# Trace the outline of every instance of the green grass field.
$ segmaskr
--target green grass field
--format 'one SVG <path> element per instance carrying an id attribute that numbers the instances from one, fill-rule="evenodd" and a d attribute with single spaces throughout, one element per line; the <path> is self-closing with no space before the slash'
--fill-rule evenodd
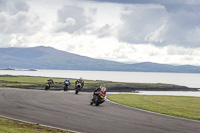
<path id="1" fill-rule="evenodd" d="M 196 120 L 200 121 L 200 97 L 196 97 L 176 96 L 155 96 L 145 95 L 125 94 L 117 94 L 115 95 L 110 95 L 107 97 L 108 99 L 121 104 L 141 109 L 168 115 L 180 117 L 190 119 Z"/>
<path id="2" fill-rule="evenodd" d="M 44 89 L 45 85 L 46 81 L 51 78 L 47 77 L 39 77 L 23 76 L 16 76 L 4 75 L 0 75 L 0 87 L 6 87 L 4 88 L 8 87 L 13 88 L 32 89 Z M 55 85 L 54 83 L 53 87 L 58 88 L 63 88 L 63 84 L 65 80 L 64 78 L 54 78 Z M 75 81 L 75 79 L 70 79 L 70 80 L 72 84 L 72 86 Z"/>
<path id="3" fill-rule="evenodd" d="M 16 121 L 3 118 L 0 117 L 0 133 L 69 133 L 71 132 L 60 130 L 54 129 L 46 127 L 40 126 L 41 125 L 31 124 L 25 123 Z"/>
<path id="4" fill-rule="evenodd" d="M 43 89 L 45 88 L 45 84 L 49 78 L 47 77 L 40 77 L 22 76 L 18 76 L 4 75 L 0 75 L 0 87 L 9 88 L 13 88 L 32 89 Z M 94 90 L 94 89 L 102 84 L 106 84 L 107 88 L 111 89 L 112 88 L 132 88 L 134 91 L 134 88 L 147 87 L 155 88 L 154 87 L 168 88 L 172 86 L 174 86 L 169 84 L 153 83 L 155 84 L 149 83 L 129 83 L 115 82 L 107 81 L 95 80 L 97 81 L 91 80 L 84 80 L 85 83 L 84 90 Z M 55 84 L 51 87 L 58 89 L 63 89 L 63 84 L 65 80 L 65 78 L 54 78 L 54 80 Z M 71 79 L 70 77 L 70 81 L 71 83 L 70 88 L 72 89 L 74 88 L 76 79 Z"/>

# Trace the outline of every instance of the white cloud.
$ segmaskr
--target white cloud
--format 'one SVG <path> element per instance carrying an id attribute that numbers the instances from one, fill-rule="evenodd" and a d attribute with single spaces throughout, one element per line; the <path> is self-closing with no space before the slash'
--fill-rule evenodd
<path id="1" fill-rule="evenodd" d="M 167 26 L 166 24 L 167 29 L 165 32 L 163 37 L 165 41 L 165 45 L 172 44 L 189 47 L 200 47 L 199 43 L 199 37 L 198 37 L 191 35 L 194 31 L 196 29 L 200 28 L 200 20 L 198 19 L 200 16 L 200 11 L 199 9 L 199 13 L 194 13 L 187 11 L 182 10 L 175 13 L 169 14 L 168 21 Z M 192 37 L 192 41 L 191 39 Z"/>
<path id="2" fill-rule="evenodd" d="M 200 11 L 199 7 L 197 10 L 196 5 L 191 4 L 189 7 L 191 8 L 182 8 L 178 10 L 172 11 L 168 11 L 164 6 L 157 4 L 149 4 L 145 5 L 141 4 L 139 5 L 132 5 L 127 8 L 122 12 L 122 16 L 121 18 L 124 22 L 120 30 L 119 31 L 119 40 L 134 44 L 147 43 L 152 43 L 157 46 L 165 46 L 173 44 L 173 45 L 189 47 L 200 47 L 200 43 L 198 35 L 199 35 L 200 24 L 200 20 L 197 18 L 200 18 Z M 125 34 L 120 34 L 123 33 Z"/>
<path id="3" fill-rule="evenodd" d="M 29 34 L 33 34 L 39 30 L 42 26 L 42 24 L 39 20 L 38 22 L 39 17 L 38 19 L 37 15 L 26 13 L 28 12 L 21 12 L 21 11 L 13 15 L 7 14 L 3 12 L 0 12 L 0 23 L 1 23 L 0 27 L 1 33 L 7 34 L 20 33 Z"/>
<path id="4" fill-rule="evenodd" d="M 7 1 L 0 1 L 0 7 L 2 7 L 0 11 L 0 28 L 1 34 L 12 34 L 16 33 L 23 34 L 33 34 L 35 33 L 41 28 L 42 24 L 39 20 L 38 16 L 35 14 L 33 14 L 29 13 L 29 7 L 26 2 L 25 2 L 22 0 L 17 1 L 13 0 L 9 0 Z"/>
<path id="5" fill-rule="evenodd" d="M 22 0 L 18 0 L 16 3 L 16 0 L 0 0 L 0 12 L 6 12 L 12 15 L 13 15 L 21 11 L 27 12 L 29 9 L 29 7 L 27 3 Z"/>
<path id="6" fill-rule="evenodd" d="M 85 27 L 88 23 L 90 23 L 89 17 L 86 17 L 84 8 L 79 7 L 75 6 L 70 6 L 66 5 L 61 8 L 63 9 L 59 9 L 57 13 L 58 17 L 57 21 L 60 26 L 57 27 L 57 32 L 64 32 L 73 33 L 78 31 Z"/>
<path id="7" fill-rule="evenodd" d="M 115 26 L 112 26 L 107 24 L 102 27 L 94 29 L 93 30 L 91 34 L 95 34 L 97 37 L 102 38 L 112 36 L 117 36 L 117 31 Z"/>
<path id="8" fill-rule="evenodd" d="M 121 15 L 121 18 L 123 22 L 123 24 L 120 29 L 119 32 L 118 37 L 119 35 L 119 40 L 131 43 L 144 43 L 148 41 L 144 38 L 153 31 L 157 30 L 165 21 L 167 12 L 166 12 L 164 7 L 159 5 L 133 5 L 124 9 L 124 10 Z"/>
<path id="9" fill-rule="evenodd" d="M 0 10 L 0 28 L 1 34 L 0 32 L 0 37 L 2 41 L 0 42 L 1 46 L 22 46 L 22 43 L 24 43 L 24 39 L 21 38 L 24 38 L 26 36 L 33 35 L 38 32 L 42 28 L 43 24 L 39 19 L 38 15 L 33 13 L 29 12 L 29 7 L 27 3 L 25 1 L 21 0 L 17 1 L 13 0 L 9 0 L 7 1 L 0 1 L 0 7 L 2 7 Z"/>
<path id="10" fill-rule="evenodd" d="M 158 43 L 163 43 L 164 40 L 163 35 L 165 33 L 166 29 L 166 23 L 168 22 L 164 22 L 159 28 L 145 36 L 145 41 L 153 42 Z"/>
<path id="11" fill-rule="evenodd" d="M 182 4 L 180 2 L 163 2 L 155 4 L 144 3 L 133 4 L 107 3 L 73 0 L 59 0 L 56 2 L 45 0 L 41 1 L 37 0 L 31 1 L 19 0 L 21 1 L 9 0 L 0 0 L 0 47 L 6 47 L 13 46 L 17 47 L 34 46 L 50 46 L 62 50 L 90 57 L 130 63 L 147 61 L 160 63 L 200 65 L 199 61 L 200 57 L 199 49 L 200 51 L 200 19 L 199 21 L 200 10 L 195 6 L 200 4 L 195 1 L 188 1 Z M 174 8 L 172 3 L 179 3 L 180 7 L 176 9 Z"/>

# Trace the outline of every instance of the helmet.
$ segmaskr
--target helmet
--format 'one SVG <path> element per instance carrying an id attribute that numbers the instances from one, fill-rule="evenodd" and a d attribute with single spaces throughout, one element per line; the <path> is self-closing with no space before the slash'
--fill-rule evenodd
<path id="1" fill-rule="evenodd" d="M 103 84 L 100 86 L 106 87 L 105 84 Z"/>
<path id="2" fill-rule="evenodd" d="M 106 84 L 100 84 L 102 85 L 98 88 L 102 88 L 100 89 L 105 88 L 106 88 L 105 85 Z"/>

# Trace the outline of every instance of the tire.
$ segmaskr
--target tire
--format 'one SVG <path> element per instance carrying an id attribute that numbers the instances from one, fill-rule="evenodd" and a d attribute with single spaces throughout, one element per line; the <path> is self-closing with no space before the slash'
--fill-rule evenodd
<path id="1" fill-rule="evenodd" d="M 80 90 L 80 88 L 78 87 L 76 88 L 75 89 L 75 94 L 78 94 Z"/>
<path id="2" fill-rule="evenodd" d="M 79 92 L 77 88 L 75 91 L 75 94 L 79 94 L 77 93 Z"/>
<path id="3" fill-rule="evenodd" d="M 51 87 L 46 86 L 45 89 L 46 90 L 47 90 Z"/>
<path id="4" fill-rule="evenodd" d="M 98 106 L 99 106 L 100 101 L 99 103 L 99 101 L 100 99 L 98 95 L 95 100 L 95 105 Z"/>
<path id="5" fill-rule="evenodd" d="M 93 98 L 90 102 L 90 105 L 93 105 Z"/>
<path id="6" fill-rule="evenodd" d="M 94 105 L 99 106 L 99 103 L 98 102 Z"/>
<path id="7" fill-rule="evenodd" d="M 66 86 L 64 86 L 64 91 L 68 91 L 68 87 Z"/>

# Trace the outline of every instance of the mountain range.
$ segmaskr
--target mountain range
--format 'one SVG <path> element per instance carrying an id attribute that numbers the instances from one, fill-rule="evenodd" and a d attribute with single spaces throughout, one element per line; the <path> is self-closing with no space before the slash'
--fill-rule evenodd
<path id="1" fill-rule="evenodd" d="M 164 64 L 159 64 L 150 62 L 146 62 L 130 64 L 123 63 L 112 61 L 105 60 L 101 59 L 96 59 L 67 52 L 55 49 L 51 47 L 47 47 L 39 46 L 39 47 L 17 48 L 13 47 L 7 48 L 0 48 L 0 68 L 8 68 L 6 67 L 17 68 L 28 69 L 32 68 L 39 69 L 51 69 L 72 70 L 89 70 L 110 71 L 125 71 L 146 72 L 164 72 L 185 73 L 200 73 L 200 66 L 184 65 L 177 66 Z"/>

